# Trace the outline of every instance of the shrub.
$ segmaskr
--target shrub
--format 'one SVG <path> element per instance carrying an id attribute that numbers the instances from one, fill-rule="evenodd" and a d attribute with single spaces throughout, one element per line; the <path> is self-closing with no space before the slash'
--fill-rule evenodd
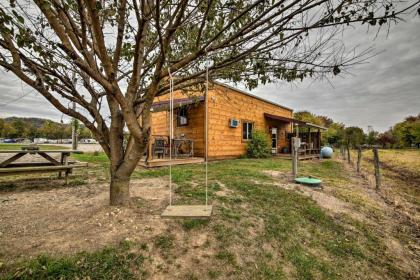
<path id="1" fill-rule="evenodd" d="M 250 158 L 266 158 L 270 156 L 271 155 L 270 150 L 270 142 L 268 137 L 266 133 L 259 131 L 255 131 L 252 136 L 252 140 L 248 143 L 247 150 L 247 156 Z"/>

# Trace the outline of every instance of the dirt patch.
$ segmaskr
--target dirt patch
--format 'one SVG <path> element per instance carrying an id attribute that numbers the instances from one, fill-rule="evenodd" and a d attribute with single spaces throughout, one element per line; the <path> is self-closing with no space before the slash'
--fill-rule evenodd
<path id="1" fill-rule="evenodd" d="M 164 231 L 167 227 L 168 222 L 160 218 L 160 213 L 166 205 L 169 190 L 166 178 L 156 178 L 152 179 L 133 180 L 131 184 L 132 206 L 128 208 L 121 208 L 108 206 L 108 198 L 109 192 L 107 184 L 90 184 L 74 187 L 67 187 L 42 190 L 33 189 L 14 193 L 0 193 L 0 210 L 2 214 L 0 218 L 0 257 L 8 261 L 14 261 L 20 257 L 33 256 L 43 253 L 73 253 L 81 251 L 91 251 L 126 240 L 147 241 L 150 237 Z"/>
<path id="2" fill-rule="evenodd" d="M 401 269 L 410 273 L 410 275 L 418 275 L 417 261 L 419 260 L 419 255 L 418 244 L 404 244 L 393 236 L 400 229 L 411 225 L 407 221 L 406 217 L 403 217 L 396 212 L 394 208 L 390 206 L 380 193 L 376 192 L 366 179 L 359 176 L 348 166 L 344 165 L 349 174 L 348 183 L 340 187 L 340 192 L 349 194 L 353 199 L 349 201 L 343 201 L 340 196 L 336 198 L 337 188 L 324 185 L 323 190 L 318 190 L 298 184 L 290 183 L 293 180 L 288 175 L 278 171 L 265 171 L 264 173 L 277 179 L 273 184 L 284 189 L 297 192 L 301 194 L 309 197 L 331 214 L 336 215 L 345 214 L 354 219 L 369 225 L 382 233 L 384 243 L 387 247 L 387 251 L 397 260 L 398 265 Z M 373 209 L 380 212 L 380 216 L 371 216 L 371 212 L 360 206 L 352 203 L 357 199 L 363 200 L 361 202 L 368 209 Z M 413 237 L 416 239 L 417 230 Z M 255 181 L 256 185 L 260 182 Z"/>
<path id="3" fill-rule="evenodd" d="M 417 172 L 415 172 L 406 168 L 387 163 L 388 162 L 381 161 L 380 163 L 380 167 L 385 170 L 389 171 L 388 176 L 392 178 L 401 180 L 405 182 L 407 184 L 411 185 L 415 188 L 419 188 L 420 184 L 420 174 Z M 373 164 L 373 160 L 368 158 L 369 159 L 364 159 L 371 164 Z"/>
<path id="4" fill-rule="evenodd" d="M 220 190 L 216 191 L 214 194 L 220 197 L 229 197 L 233 195 L 233 191 L 227 188 L 226 185 L 219 181 L 216 181 L 220 188 Z"/>
<path id="5" fill-rule="evenodd" d="M 283 183 L 285 178 L 287 178 L 287 181 L 291 181 L 290 175 L 285 174 L 282 172 L 269 170 L 264 173 L 275 178 L 283 179 L 281 181 L 273 182 L 274 185 L 287 190 L 294 191 L 311 198 L 318 204 L 322 207 L 328 210 L 334 214 L 342 214 L 344 213 L 357 220 L 362 221 L 367 221 L 366 217 L 363 215 L 354 211 L 353 207 L 349 204 L 329 194 L 322 190 L 316 189 L 298 184 L 292 183 Z M 257 184 L 260 182 L 256 181 L 255 183 Z"/>

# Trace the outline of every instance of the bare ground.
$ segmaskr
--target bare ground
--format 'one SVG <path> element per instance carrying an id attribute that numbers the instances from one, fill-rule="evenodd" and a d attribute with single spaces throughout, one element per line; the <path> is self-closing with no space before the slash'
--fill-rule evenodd
<path id="1" fill-rule="evenodd" d="M 56 187 L 63 182 L 55 180 L 31 180 L 23 181 L 23 185 L 13 189 L 0 191 L 0 260 L 9 263 L 41 254 L 71 254 L 82 251 L 94 251 L 127 240 L 153 245 L 148 249 L 148 271 L 152 279 L 168 279 L 168 274 L 177 279 L 185 277 L 185 272 L 194 271 L 194 266 L 199 263 L 201 267 L 210 263 L 210 256 L 214 256 L 216 249 L 211 244 L 216 244 L 214 236 L 203 231 L 189 232 L 181 230 L 178 221 L 160 219 L 161 213 L 168 202 L 169 190 L 167 177 L 160 177 L 131 181 L 132 206 L 128 208 L 108 207 L 108 184 L 100 183 L 94 178 L 86 178 L 85 184 L 69 187 Z M 420 258 L 418 242 L 410 242 L 404 243 L 395 237 L 396 231 L 407 230 L 417 234 L 416 230 L 398 210 L 383 197 L 383 193 L 376 192 L 367 179 L 357 175 L 352 168 L 348 167 L 348 184 L 339 189 L 325 185 L 324 190 L 315 190 L 299 185 L 291 183 L 290 175 L 276 171 L 264 172 L 273 177 L 276 186 L 310 197 L 327 210 L 331 216 L 347 215 L 353 219 L 367 223 L 376 228 L 383 238 L 390 254 L 394 255 L 398 260 L 398 267 L 412 275 L 420 275 L 418 265 Z M 158 236 L 171 236 L 176 242 L 176 258 L 169 253 L 153 244 Z M 263 221 L 242 220 L 256 225 L 249 230 L 249 236 L 255 236 L 264 229 Z M 215 194 L 220 197 L 232 197 L 234 192 L 221 182 L 217 182 L 220 188 Z M 248 260 L 246 255 L 235 256 L 239 262 L 253 262 L 252 257 Z M 247 251 L 244 243 L 241 248 L 231 248 L 234 254 Z M 285 275 L 293 275 L 293 267 L 284 267 Z M 263 247 L 270 251 L 270 244 L 263 243 Z M 275 257 L 282 252 L 272 252 Z M 238 205 L 246 210 L 247 205 Z M 40 187 L 40 182 L 45 185 Z"/>
<path id="2" fill-rule="evenodd" d="M 388 252 L 398 260 L 398 265 L 402 270 L 407 272 L 411 275 L 415 275 L 420 276 L 420 269 L 418 265 L 420 262 L 420 245 L 419 226 L 417 222 L 418 214 L 410 215 L 407 212 L 401 213 L 400 209 L 390 202 L 384 193 L 375 191 L 374 187 L 366 177 L 357 174 L 352 167 L 346 165 L 349 184 L 342 186 L 342 189 L 338 190 L 334 187 L 324 186 L 322 190 L 316 189 L 293 183 L 292 177 L 288 174 L 277 171 L 265 171 L 264 173 L 278 179 L 274 184 L 279 187 L 302 194 L 311 198 L 328 211 L 332 216 L 344 214 L 354 219 L 368 224 L 375 227 L 377 232 L 381 233 L 387 247 Z M 403 231 L 411 236 L 412 240 L 416 240 L 416 242 L 402 242 L 394 235 L 398 235 L 398 231 Z M 400 201 L 400 205 L 402 204 L 406 205 L 411 203 L 404 201 Z M 260 182 L 255 181 L 256 185 Z M 357 204 L 351 203 L 357 201 Z"/>
<path id="3" fill-rule="evenodd" d="M 167 225 L 159 216 L 166 202 L 168 192 L 167 181 L 161 178 L 132 181 L 131 190 L 133 207 L 129 208 L 108 207 L 108 184 L 85 185 L 81 186 L 49 189 L 35 189 L 28 191 L 0 193 L 0 230 L 1 234 L 0 245 L 0 254 L 10 260 L 25 256 L 51 252 L 58 253 L 73 253 L 85 250 L 90 251 L 114 244 L 126 239 L 142 241 L 165 230 Z"/>
<path id="4" fill-rule="evenodd" d="M 180 224 L 176 220 L 162 219 L 160 215 L 168 204 L 169 190 L 168 177 L 157 177 L 137 180 L 133 180 L 130 185 L 132 200 L 132 207 L 122 208 L 108 206 L 109 184 L 100 184 L 92 182 L 88 182 L 84 185 L 73 187 L 56 187 L 63 182 L 56 180 L 44 180 L 45 186 L 34 188 L 27 186 L 31 181 L 26 182 L 26 186 L 21 186 L 10 191 L 0 191 L 0 262 L 8 265 L 43 254 L 58 255 L 65 255 L 77 253 L 83 251 L 94 251 L 126 241 L 130 241 L 140 244 L 148 244 L 147 251 L 147 269 L 151 279 L 168 279 L 168 274 L 178 279 L 182 279 L 187 271 L 193 271 L 196 263 L 206 264 L 215 251 L 207 245 L 214 239 L 204 232 L 186 232 L 180 229 Z M 170 248 L 169 253 L 155 245 L 156 239 L 160 236 L 173 236 L 174 243 L 178 244 L 176 248 Z M 172 259 L 172 249 L 178 251 L 176 259 Z M 31 182 L 39 187 L 39 180 Z"/>

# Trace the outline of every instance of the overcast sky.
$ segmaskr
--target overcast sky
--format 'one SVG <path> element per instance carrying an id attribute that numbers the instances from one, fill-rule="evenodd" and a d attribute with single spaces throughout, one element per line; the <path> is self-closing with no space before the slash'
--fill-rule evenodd
<path id="1" fill-rule="evenodd" d="M 348 49 L 358 45 L 361 50 L 373 46 L 378 55 L 370 59 L 369 63 L 357 66 L 351 69 L 350 74 L 330 79 L 331 84 L 327 81 L 313 81 L 307 80 L 301 83 L 281 83 L 261 86 L 250 92 L 262 97 L 292 108 L 296 111 L 303 110 L 308 110 L 314 113 L 328 116 L 347 125 L 355 125 L 366 129 L 370 124 L 375 130 L 383 131 L 410 115 L 417 115 L 420 111 L 420 20 L 418 16 L 410 16 L 406 22 L 392 28 L 387 38 L 385 31 L 375 38 L 375 32 L 367 33 L 366 26 L 349 30 L 342 35 Z M 39 95 L 32 90 L 11 74 L 0 71 L 0 117 L 18 116 L 47 118 L 59 121 L 62 115 Z"/>

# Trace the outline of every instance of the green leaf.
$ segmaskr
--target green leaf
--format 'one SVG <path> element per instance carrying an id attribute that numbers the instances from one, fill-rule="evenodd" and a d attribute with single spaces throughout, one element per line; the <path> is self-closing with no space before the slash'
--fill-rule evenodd
<path id="1" fill-rule="evenodd" d="M 341 71 L 338 66 L 334 66 L 333 70 L 333 74 L 336 75 L 338 75 Z"/>
<path id="2" fill-rule="evenodd" d="M 99 1 L 97 1 L 96 4 L 96 8 L 98 11 L 102 10 L 103 6 L 102 8 L 102 3 Z"/>

